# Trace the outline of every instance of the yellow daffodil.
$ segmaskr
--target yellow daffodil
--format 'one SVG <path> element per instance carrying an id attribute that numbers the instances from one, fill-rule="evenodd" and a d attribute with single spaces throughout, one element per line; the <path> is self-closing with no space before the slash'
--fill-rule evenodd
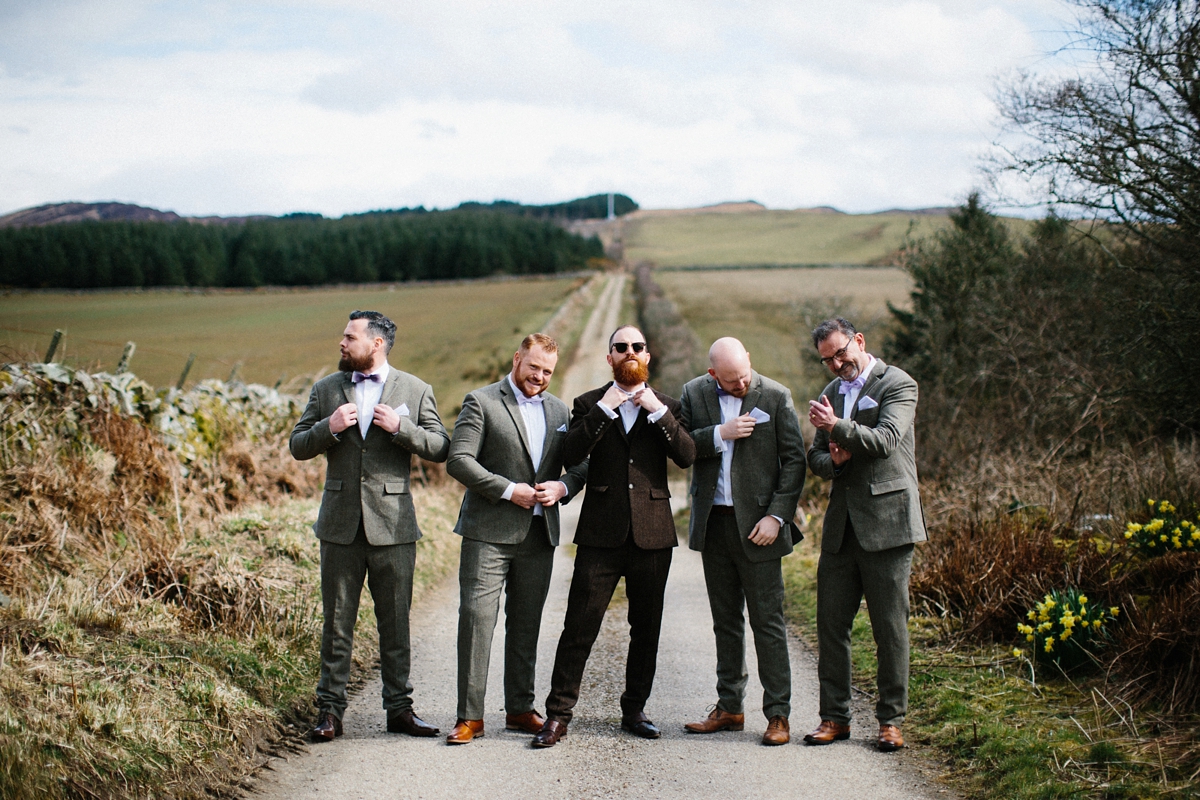
<path id="1" fill-rule="evenodd" d="M 1012 652 L 1013 656 L 1018 658 L 1022 656 L 1024 651 L 1018 648 L 1014 648 Z"/>
<path id="2" fill-rule="evenodd" d="M 1048 653 L 1053 652 L 1054 641 L 1054 637 L 1049 637 L 1046 641 L 1044 647 L 1044 651 Z"/>
<path id="3" fill-rule="evenodd" d="M 1035 637 L 1033 634 L 1029 634 L 1025 636 L 1026 640 L 1027 641 L 1031 642 L 1035 641 Z"/>
<path id="4" fill-rule="evenodd" d="M 1086 595 L 1080 595 L 1078 599 L 1079 599 L 1079 603 L 1082 605 L 1086 605 L 1089 601 Z"/>
<path id="5" fill-rule="evenodd" d="M 1115 618 L 1119 615 L 1120 610 L 1119 607 L 1111 607 L 1110 612 L 1111 616 Z"/>

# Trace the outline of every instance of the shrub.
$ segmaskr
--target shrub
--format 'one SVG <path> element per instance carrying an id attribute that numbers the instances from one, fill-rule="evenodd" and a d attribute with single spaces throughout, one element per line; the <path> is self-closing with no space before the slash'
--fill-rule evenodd
<path id="1" fill-rule="evenodd" d="M 1129 546 L 1144 556 L 1151 557 L 1175 551 L 1195 551 L 1200 545 L 1200 531 L 1195 524 L 1178 513 L 1176 507 L 1166 500 L 1149 499 L 1147 503 L 1149 520 L 1142 522 L 1131 521 L 1127 523 L 1124 536 Z"/>
<path id="2" fill-rule="evenodd" d="M 1017 623 L 1018 630 L 1032 646 L 1034 660 L 1044 664 L 1053 664 L 1066 671 L 1098 663 L 1096 652 L 1109 639 L 1105 623 L 1117 618 L 1120 609 L 1114 606 L 1106 609 L 1095 603 L 1090 603 L 1087 595 L 1073 588 L 1053 590 L 1027 612 L 1028 622 Z"/>

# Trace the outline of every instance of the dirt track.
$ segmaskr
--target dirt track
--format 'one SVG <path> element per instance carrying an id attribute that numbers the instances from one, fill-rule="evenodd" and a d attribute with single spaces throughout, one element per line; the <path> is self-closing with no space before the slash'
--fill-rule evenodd
<path id="1" fill-rule="evenodd" d="M 746 700 L 746 731 L 700 736 L 684 733 L 683 723 L 703 716 L 715 697 L 715 650 L 699 555 L 682 546 L 676 550 L 667 595 L 657 677 L 646 713 L 664 730 L 661 740 L 645 741 L 620 731 L 618 699 L 622 689 L 627 630 L 620 604 L 614 604 L 588 665 L 581 698 L 568 738 L 550 750 L 533 750 L 529 735 L 504 731 L 502 676 L 503 620 L 494 640 L 484 738 L 465 746 L 447 747 L 443 738 L 417 739 L 385 733 L 378 678 L 352 699 L 345 720 L 346 736 L 274 762 L 251 797 L 270 798 L 334 796 L 356 798 L 495 798 L 540 795 L 569 798 L 654 797 L 944 798 L 949 794 L 923 779 L 913 765 L 916 753 L 879 754 L 868 741 L 875 721 L 863 715 L 851 741 L 814 749 L 800 744 L 800 734 L 817 724 L 815 660 L 805 646 L 793 640 L 793 744 L 772 749 L 758 744 L 764 725 L 752 646 L 747 656 L 751 677 Z M 447 732 L 455 721 L 457 582 L 452 578 L 413 610 L 413 679 L 417 714 Z M 560 385 L 566 398 L 606 380 L 605 341 L 615 322 L 621 292 L 616 278 L 602 294 L 580 349 L 581 356 Z M 548 692 L 548 678 L 564 613 L 571 568 L 570 548 L 559 548 L 539 646 L 538 705 Z M 564 535 L 573 530 L 578 502 L 564 508 Z"/>

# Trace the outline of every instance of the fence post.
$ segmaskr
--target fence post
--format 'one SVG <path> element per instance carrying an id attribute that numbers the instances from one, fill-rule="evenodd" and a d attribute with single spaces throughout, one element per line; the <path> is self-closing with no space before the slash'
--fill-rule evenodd
<path id="1" fill-rule="evenodd" d="M 196 353 L 191 353 L 176 384 L 175 390 L 182 391 L 187 377 L 193 365 L 196 358 Z"/>
<path id="2" fill-rule="evenodd" d="M 43 363 L 50 363 L 52 360 L 63 335 L 63 331 L 57 328 L 54 333 Z"/>
<path id="3" fill-rule="evenodd" d="M 116 374 L 120 374 L 128 371 L 129 363 L 136 349 L 136 344 L 130 340 L 126 344 L 122 355 L 116 369 Z"/>

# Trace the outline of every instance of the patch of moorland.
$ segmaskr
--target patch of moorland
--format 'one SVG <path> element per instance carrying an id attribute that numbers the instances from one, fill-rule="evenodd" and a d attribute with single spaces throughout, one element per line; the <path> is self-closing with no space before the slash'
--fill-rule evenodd
<path id="1" fill-rule="evenodd" d="M 189 392 L 157 392 L 131 375 L 95 375 L 57 365 L 9 365 L 0 375 L 0 795 L 7 798 L 128 797 L 202 797 L 232 794 L 266 752 L 294 741 L 314 712 L 310 702 L 318 666 L 320 634 L 318 548 L 311 529 L 323 461 L 294 462 L 285 448 L 304 401 L 263 387 L 207 381 Z M 424 538 L 418 544 L 418 589 L 446 574 L 458 547 L 451 531 L 460 493 L 433 470 L 421 470 L 427 484 L 413 487 Z M 373 613 L 368 601 L 361 610 L 355 673 L 361 678 L 373 663 Z"/>

